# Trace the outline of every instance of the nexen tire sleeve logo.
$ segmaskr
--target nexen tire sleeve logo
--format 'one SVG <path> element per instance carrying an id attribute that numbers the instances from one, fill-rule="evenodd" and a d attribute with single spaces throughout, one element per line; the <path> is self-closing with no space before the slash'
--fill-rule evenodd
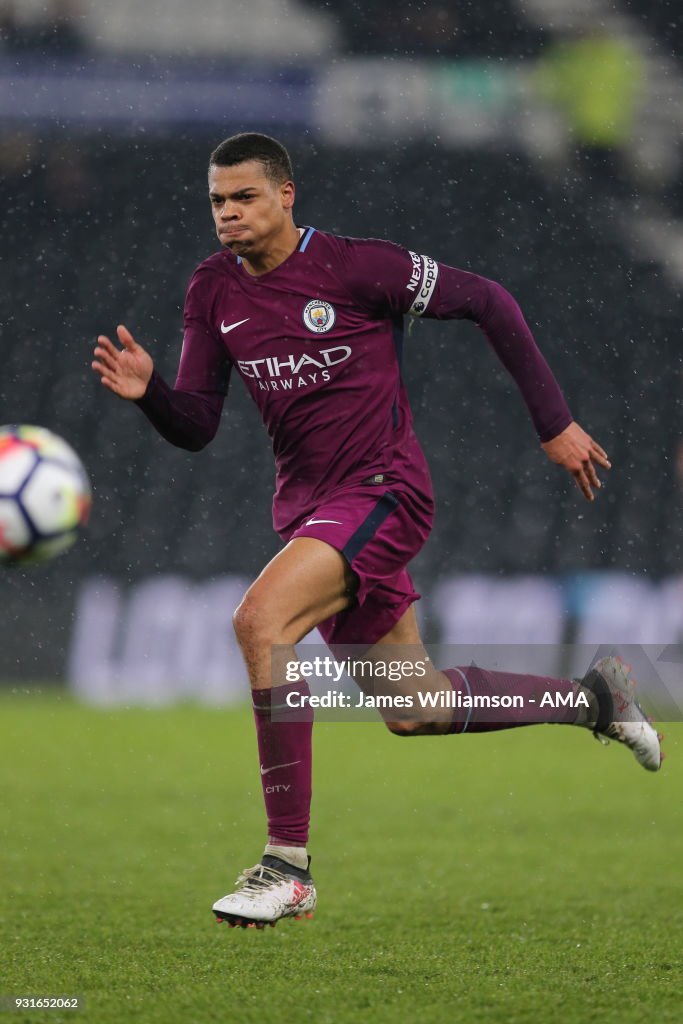
<path id="1" fill-rule="evenodd" d="M 408 311 L 408 315 L 421 316 L 425 311 L 433 294 L 438 278 L 438 266 L 435 260 L 430 257 L 416 254 L 411 251 L 410 255 L 412 262 L 412 271 L 410 280 L 407 286 L 408 292 L 415 293 L 413 301 Z"/>

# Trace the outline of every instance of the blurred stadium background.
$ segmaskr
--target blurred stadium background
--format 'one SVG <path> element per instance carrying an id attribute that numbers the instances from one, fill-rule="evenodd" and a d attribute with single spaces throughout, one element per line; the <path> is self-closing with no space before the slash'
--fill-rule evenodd
<path id="1" fill-rule="evenodd" d="M 679 8 L 665 0 L 496 0 L 490 4 L 249 0 L 28 2 L 0 4 L 0 92 L 2 421 L 39 423 L 61 434 L 81 453 L 93 480 L 95 500 L 91 527 L 74 551 L 54 565 L 0 576 L 0 678 L 9 683 L 64 681 L 94 701 L 162 701 L 193 695 L 220 704 L 244 693 L 244 674 L 230 639 L 229 614 L 246 584 L 279 547 L 269 522 L 273 472 L 267 437 L 237 380 L 233 381 L 221 431 L 207 451 L 191 456 L 163 443 L 138 412 L 102 391 L 89 368 L 95 335 L 125 322 L 171 379 L 179 356 L 183 294 L 192 268 L 216 247 L 205 194 L 206 155 L 221 138 L 243 129 L 266 130 L 291 149 L 299 185 L 298 221 L 345 234 L 384 237 L 500 281 L 517 297 L 578 418 L 609 452 L 614 468 L 598 501 L 591 508 L 541 454 L 523 403 L 479 332 L 470 324 L 417 323 L 403 359 L 418 431 L 430 460 L 439 503 L 435 534 L 413 568 L 424 597 L 421 612 L 429 641 L 678 643 L 683 635 L 681 361 L 683 51 Z"/>

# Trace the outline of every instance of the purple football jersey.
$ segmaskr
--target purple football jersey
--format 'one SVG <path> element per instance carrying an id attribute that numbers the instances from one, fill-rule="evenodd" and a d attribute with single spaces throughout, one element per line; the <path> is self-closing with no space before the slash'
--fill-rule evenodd
<path id="1" fill-rule="evenodd" d="M 277 473 L 273 513 L 275 530 L 284 535 L 333 493 L 379 473 L 420 493 L 432 495 L 427 464 L 413 430 L 412 415 L 400 371 L 403 324 L 405 314 L 443 319 L 466 317 L 478 322 L 521 388 L 542 439 L 554 436 L 572 420 L 568 408 L 512 297 L 500 285 L 383 241 L 341 237 L 307 228 L 294 252 L 273 271 L 254 277 L 229 250 L 218 251 L 202 263 L 191 278 L 186 300 L 183 350 L 174 391 L 210 398 L 226 394 L 230 374 L 237 371 L 260 411 L 272 441 Z"/>
<path id="2" fill-rule="evenodd" d="M 431 491 L 427 464 L 413 431 L 412 416 L 399 369 L 403 317 L 417 301 L 427 263 L 388 243 L 346 239 L 307 229 L 294 253 L 273 271 L 257 277 L 248 273 L 240 260 L 227 250 L 214 254 L 198 268 L 189 286 L 185 314 L 185 336 L 176 389 L 203 392 L 214 388 L 231 372 L 238 372 L 259 409 L 272 441 L 277 473 L 274 515 L 275 530 L 283 534 L 338 488 L 353 485 L 379 472 L 421 491 Z M 426 278 L 425 307 L 434 284 Z M 429 260 L 429 274 L 436 275 L 436 265 Z M 378 263 L 385 266 L 378 281 Z"/>
<path id="3" fill-rule="evenodd" d="M 392 488 L 402 487 L 431 500 L 431 486 L 426 461 L 413 432 L 411 412 L 399 369 L 404 315 L 423 316 L 440 320 L 466 318 L 476 322 L 520 389 L 541 441 L 551 440 L 571 423 L 572 417 L 557 382 L 537 346 L 516 301 L 501 285 L 478 275 L 457 269 L 384 241 L 340 237 L 310 229 L 303 230 L 296 250 L 272 272 L 253 277 L 229 250 L 218 251 L 200 265 L 191 279 L 185 306 L 185 331 L 178 378 L 172 390 L 155 371 L 139 406 L 162 435 L 174 445 L 198 451 L 215 436 L 231 372 L 238 372 L 261 412 L 273 444 L 278 474 L 273 511 L 275 529 L 287 536 L 325 499 L 380 473 Z"/>

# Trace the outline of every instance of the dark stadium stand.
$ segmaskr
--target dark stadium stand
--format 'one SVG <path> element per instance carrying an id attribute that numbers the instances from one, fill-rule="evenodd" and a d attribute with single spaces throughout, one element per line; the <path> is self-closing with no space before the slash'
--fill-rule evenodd
<path id="1" fill-rule="evenodd" d="M 308 146 L 292 148 L 299 181 L 298 221 L 341 233 L 385 237 L 501 281 L 516 295 L 580 422 L 596 435 L 613 459 L 614 471 L 599 502 L 589 509 L 568 480 L 544 460 L 518 393 L 472 324 L 415 323 L 405 343 L 404 360 L 418 431 L 430 460 L 439 503 L 436 531 L 416 567 L 421 580 L 432 580 L 444 571 L 541 572 L 613 566 L 656 575 L 680 569 L 680 542 L 670 510 L 674 495 L 673 451 L 678 441 L 678 380 L 663 377 L 659 368 L 680 364 L 674 293 L 652 266 L 629 263 L 602 207 L 580 189 L 542 178 L 525 158 L 497 153 L 448 153 L 423 146 L 360 154 Z M 96 496 L 91 530 L 65 562 L 41 572 L 41 588 L 63 586 L 68 576 L 99 571 L 132 581 L 155 571 L 183 571 L 197 578 L 228 571 L 254 574 L 278 547 L 269 520 L 272 468 L 267 437 L 235 376 L 219 437 L 198 456 L 173 449 L 156 435 L 138 411 L 105 394 L 88 368 L 95 335 L 124 321 L 152 352 L 163 374 L 172 379 L 179 354 L 183 292 L 193 266 L 216 247 L 204 192 L 205 157 L 214 141 L 168 137 L 151 141 L 83 137 L 68 153 L 55 154 L 49 139 L 35 152 L 30 174 L 4 180 L 0 243 L 5 285 L 1 301 L 3 368 L 0 386 L 4 422 L 38 420 L 69 439 L 81 453 L 92 475 Z M 56 186 L 62 168 L 78 166 L 78 189 Z"/>
<path id="2" fill-rule="evenodd" d="M 502 57 L 521 58 L 535 55 L 545 41 L 545 33 L 531 24 L 515 3 L 508 0 L 491 0 L 486 4 L 419 3 L 412 0 L 371 0 L 362 4 L 348 0 L 333 5 L 319 0 L 305 0 L 308 7 L 334 14 L 339 25 L 342 47 L 349 53 L 379 55 L 461 57 L 482 56 L 494 59 Z"/>
<path id="3" fill-rule="evenodd" d="M 678 0 L 658 0 L 654 3 L 649 0 L 621 0 L 619 5 L 624 12 L 635 18 L 642 31 L 658 39 L 664 51 L 670 56 L 681 60 L 683 56 L 683 10 Z"/>

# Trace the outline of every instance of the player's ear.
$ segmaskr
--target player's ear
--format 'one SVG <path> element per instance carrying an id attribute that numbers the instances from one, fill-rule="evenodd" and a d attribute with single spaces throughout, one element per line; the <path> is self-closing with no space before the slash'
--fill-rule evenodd
<path id="1" fill-rule="evenodd" d="M 282 205 L 284 209 L 292 209 L 295 199 L 295 186 L 292 180 L 284 183 L 280 186 L 280 190 Z"/>

